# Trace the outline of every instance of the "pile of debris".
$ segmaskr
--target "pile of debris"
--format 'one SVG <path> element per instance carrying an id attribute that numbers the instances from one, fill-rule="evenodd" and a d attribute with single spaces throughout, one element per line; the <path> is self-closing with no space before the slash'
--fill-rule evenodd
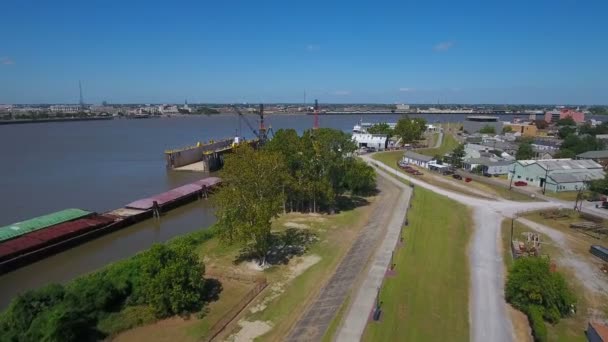
<path id="1" fill-rule="evenodd" d="M 541 255 L 541 243 L 539 234 L 531 232 L 526 232 L 521 234 L 525 236 L 525 240 L 522 241 L 513 239 L 512 244 L 512 252 L 515 259 L 522 257 L 539 256 Z"/>
<path id="2" fill-rule="evenodd" d="M 553 209 L 551 210 L 540 211 L 540 216 L 546 219 L 552 219 L 569 218 L 570 216 L 570 210 L 566 209 Z"/>
<path id="3" fill-rule="evenodd" d="M 608 235 L 608 228 L 604 227 L 603 224 L 594 222 L 584 221 L 579 222 L 574 222 L 570 224 L 570 228 L 581 230 L 584 233 L 591 236 L 596 238 L 600 238 L 604 235 Z"/>

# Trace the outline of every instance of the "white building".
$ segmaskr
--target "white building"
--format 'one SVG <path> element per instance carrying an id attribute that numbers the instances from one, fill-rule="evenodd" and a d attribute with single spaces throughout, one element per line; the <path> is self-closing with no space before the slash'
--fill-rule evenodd
<path id="1" fill-rule="evenodd" d="M 396 107 L 397 110 L 409 110 L 410 108 L 410 106 L 406 104 L 397 104 Z"/>
<path id="2" fill-rule="evenodd" d="M 379 151 L 382 151 L 386 149 L 388 141 L 387 135 L 378 134 L 360 133 L 353 133 L 352 138 L 355 142 L 359 148 L 373 148 Z"/>
<path id="3" fill-rule="evenodd" d="M 53 105 L 49 108 L 51 112 L 56 113 L 78 113 L 80 110 L 80 106 L 76 105 Z"/>
<path id="4" fill-rule="evenodd" d="M 402 162 L 409 164 L 413 164 L 421 167 L 428 168 L 429 168 L 429 164 L 431 164 L 434 159 L 433 157 L 424 155 L 411 151 L 406 151 L 402 159 Z"/>

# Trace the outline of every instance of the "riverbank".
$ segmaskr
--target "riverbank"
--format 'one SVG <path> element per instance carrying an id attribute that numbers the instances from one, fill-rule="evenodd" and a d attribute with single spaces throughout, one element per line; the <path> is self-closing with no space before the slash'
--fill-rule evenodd
<path id="1" fill-rule="evenodd" d="M 236 245 L 223 245 L 216 237 L 206 241 L 196 248 L 200 260 L 205 262 L 207 276 L 227 284 L 219 294 L 218 299 L 210 304 L 204 316 L 200 318 L 193 315 L 189 319 L 171 318 L 130 330 L 116 336 L 115 341 L 134 341 L 138 340 L 155 341 L 198 341 L 207 339 L 214 326 L 226 312 L 239 305 L 248 293 L 244 279 L 264 277 L 268 283 L 266 289 L 249 304 L 246 309 L 237 316 L 220 335 L 220 339 L 232 335 L 232 338 L 247 340 L 258 338 L 265 340 L 283 340 L 292 325 L 333 272 L 355 238 L 369 214 L 376 198 L 368 198 L 369 204 L 333 215 L 309 214 L 293 213 L 281 216 L 273 222 L 273 233 L 294 238 L 307 246 L 304 252 L 287 256 L 285 263 L 276 264 L 261 271 L 254 262 L 238 261 L 241 248 Z"/>

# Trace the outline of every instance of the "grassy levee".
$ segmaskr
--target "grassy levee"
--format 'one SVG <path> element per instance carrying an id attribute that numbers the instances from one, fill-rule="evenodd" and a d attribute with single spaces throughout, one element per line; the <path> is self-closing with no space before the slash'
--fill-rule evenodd
<path id="1" fill-rule="evenodd" d="M 369 323 L 363 337 L 363 341 L 445 341 L 448 336 L 450 341 L 469 341 L 469 316 L 468 311 L 469 299 L 469 273 L 467 247 L 471 233 L 472 219 L 467 208 L 463 205 L 417 186 L 408 217 L 409 225 L 404 230 L 405 246 L 395 251 L 396 275 L 385 279 L 380 295 L 383 311 L 381 321 Z"/>
<path id="2" fill-rule="evenodd" d="M 318 233 L 319 242 L 315 243 L 305 255 L 316 255 L 321 259 L 291 281 L 284 280 L 285 274 L 290 271 L 284 266 L 270 268 L 266 273 L 273 282 L 280 282 L 285 284 L 283 291 L 278 297 L 267 302 L 264 310 L 246 316 L 245 319 L 249 321 L 260 321 L 268 323 L 272 326 L 271 330 L 265 334 L 255 339 L 261 341 L 275 341 L 284 340 L 289 331 L 306 308 L 334 272 L 340 261 L 347 252 L 370 212 L 370 205 L 352 210 L 329 216 L 324 215 L 325 221 L 300 221 L 309 225 L 310 229 Z M 282 217 L 277 224 L 282 224 L 299 217 L 303 219 L 308 216 L 296 214 Z"/>
<path id="3" fill-rule="evenodd" d="M 442 156 L 447 153 L 448 153 L 455 149 L 459 144 L 457 140 L 456 140 L 452 134 L 444 134 L 442 143 L 439 148 L 429 148 L 416 150 L 416 152 L 422 154 L 430 156 L 440 155 Z"/>

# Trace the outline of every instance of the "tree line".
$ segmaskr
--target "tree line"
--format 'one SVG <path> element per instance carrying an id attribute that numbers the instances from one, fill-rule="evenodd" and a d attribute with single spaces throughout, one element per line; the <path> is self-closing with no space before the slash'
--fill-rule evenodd
<path id="1" fill-rule="evenodd" d="M 395 136 L 401 139 L 402 143 L 412 143 L 418 140 L 422 139 L 423 134 L 426 130 L 427 121 L 422 118 L 417 118 L 411 119 L 407 116 L 399 119 L 394 129 L 393 129 L 386 123 L 378 123 L 367 129 L 368 133 L 375 134 L 384 134 L 390 137 Z"/>
<path id="2" fill-rule="evenodd" d="M 357 147 L 350 135 L 338 130 L 326 128 L 305 131 L 300 137 L 294 129 L 282 129 L 277 131 L 273 138 L 261 149 L 255 150 L 246 145 L 238 147 L 232 155 L 227 156 L 221 174 L 225 184 L 213 197 L 221 240 L 228 242 L 240 242 L 249 246 L 253 254 L 260 264 L 265 264 L 267 254 L 272 246 L 271 221 L 280 214 L 294 211 L 315 213 L 322 212 L 332 213 L 339 209 L 339 205 L 345 194 L 354 195 L 367 195 L 375 190 L 375 174 L 372 168 L 355 157 L 354 153 Z"/>

